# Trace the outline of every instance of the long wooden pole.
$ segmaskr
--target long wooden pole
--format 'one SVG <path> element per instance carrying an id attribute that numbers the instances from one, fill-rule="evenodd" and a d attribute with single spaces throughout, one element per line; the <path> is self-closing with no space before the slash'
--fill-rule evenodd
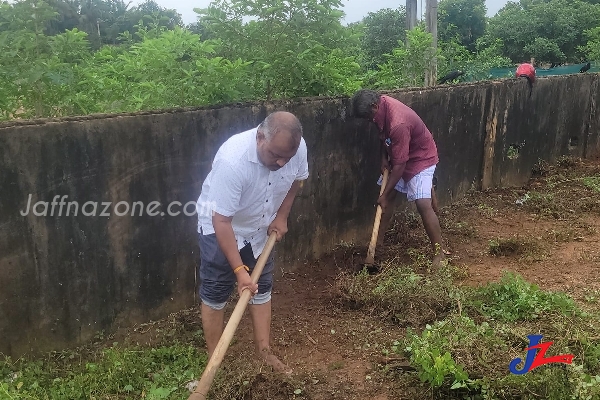
<path id="1" fill-rule="evenodd" d="M 438 30 L 437 31 L 438 8 L 438 0 L 427 0 L 426 5 L 426 15 L 427 31 L 431 33 L 433 38 L 432 47 L 433 47 L 434 55 L 431 61 L 430 66 L 426 71 L 425 78 L 425 86 L 435 86 L 437 81 L 437 58 L 435 55 L 437 52 Z"/>
<path id="2" fill-rule="evenodd" d="M 406 29 L 410 31 L 416 27 L 417 19 L 417 0 L 406 0 Z"/>
<path id="3" fill-rule="evenodd" d="M 377 205 L 376 215 L 373 229 L 370 243 L 368 249 L 367 255 L 365 259 L 365 264 L 374 264 L 374 259 L 376 243 L 379 231 L 380 222 L 382 213 L 382 209 L 380 205 Z M 386 169 L 383 174 L 382 181 L 380 192 L 380 196 L 382 195 L 387 184 L 389 171 Z"/>
<path id="4" fill-rule="evenodd" d="M 200 381 L 194 391 L 188 398 L 188 400 L 205 400 L 216 373 L 223 359 L 250 299 L 251 295 L 250 290 L 244 290 L 241 295 L 224 330 L 218 343 L 204 371 Z M 276 241 L 277 232 L 272 232 L 268 239 L 264 249 L 259 257 L 251 275 L 252 283 L 256 284 L 259 278 Z"/>

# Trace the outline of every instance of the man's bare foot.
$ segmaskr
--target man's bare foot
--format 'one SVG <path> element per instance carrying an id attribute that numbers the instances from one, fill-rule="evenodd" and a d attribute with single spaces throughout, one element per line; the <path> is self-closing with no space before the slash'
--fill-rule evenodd
<path id="1" fill-rule="evenodd" d="M 293 371 L 292 369 L 283 363 L 272 353 L 270 349 L 264 349 L 260 355 L 266 364 L 272 367 L 274 371 L 278 373 L 282 373 L 287 375 L 291 375 Z"/>

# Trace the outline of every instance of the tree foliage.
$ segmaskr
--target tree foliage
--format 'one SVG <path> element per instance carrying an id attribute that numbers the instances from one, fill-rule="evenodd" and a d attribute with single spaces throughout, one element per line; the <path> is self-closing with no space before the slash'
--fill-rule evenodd
<path id="1" fill-rule="evenodd" d="M 515 63 L 527 61 L 531 58 L 544 62 L 580 62 L 584 56 L 580 50 L 581 46 L 585 45 L 584 31 L 597 27 L 600 23 L 600 5 L 577 0 L 523 0 L 519 3 L 510 2 L 494 17 L 490 19 L 488 29 L 486 33 L 486 40 L 500 39 L 504 43 L 506 55 Z"/>
<path id="2" fill-rule="evenodd" d="M 380 72 L 375 75 L 375 86 L 382 89 L 389 89 L 407 86 L 424 86 L 425 71 L 434 57 L 439 56 L 439 51 L 433 48 L 433 38 L 430 32 L 426 32 L 423 25 L 419 25 L 414 29 L 407 32 L 407 43 L 398 42 L 398 47 L 392 50 L 391 54 L 386 55 L 387 61 L 380 66 Z"/>
<path id="3" fill-rule="evenodd" d="M 126 46 L 106 46 L 93 53 L 87 34 L 75 28 L 53 36 L 44 35 L 45 24 L 57 16 L 50 8 L 37 3 L 34 14 L 31 9 L 15 7 L 11 16 L 3 12 L 3 25 L 10 23 L 19 25 L 21 29 L 7 29 L 0 32 L 0 76 L 1 118 L 26 117 L 47 117 L 104 112 L 136 111 L 146 109 L 210 104 L 241 99 L 250 92 L 247 88 L 249 63 L 215 56 L 216 42 L 200 40 L 199 36 L 181 28 L 170 30 L 156 25 L 151 28 L 142 25 L 138 26 L 139 41 L 132 41 Z"/>
<path id="4" fill-rule="evenodd" d="M 365 66 L 370 69 L 376 68 L 376 66 L 385 62 L 384 54 L 391 54 L 393 49 L 397 47 L 399 42 L 404 42 L 406 39 L 406 12 L 404 6 L 395 9 L 385 8 L 378 11 L 369 13 L 362 19 L 363 35 L 361 42 Z"/>
<path id="5" fill-rule="evenodd" d="M 178 26 L 182 26 L 181 16 L 173 9 L 168 9 L 161 7 L 153 0 L 146 0 L 136 6 L 130 8 L 130 3 L 126 3 L 122 0 L 46 0 L 35 2 L 24 0 L 17 0 L 13 6 L 6 9 L 9 15 L 13 13 L 10 9 L 23 10 L 38 7 L 52 10 L 54 14 L 53 18 L 47 19 L 43 28 L 45 34 L 52 36 L 66 31 L 75 29 L 87 33 L 92 48 L 96 49 L 105 44 L 117 44 L 121 34 L 128 32 L 134 35 L 137 30 L 136 26 L 142 23 L 146 25 L 152 23 L 168 29 L 173 29 Z"/>
<path id="6" fill-rule="evenodd" d="M 484 2 L 480 0 L 441 0 L 438 48 L 433 50 L 431 37 L 422 24 L 416 29 L 406 33 L 404 7 L 369 13 L 363 20 L 344 26 L 342 0 L 215 0 L 205 9 L 197 9 L 198 21 L 183 28 L 179 14 L 150 0 L 134 6 L 121 0 L 17 0 L 11 3 L 0 0 L 0 119 L 46 117 L 111 112 L 125 112 L 173 107 L 194 106 L 249 100 L 329 95 L 349 95 L 361 87 L 385 89 L 424 85 L 424 72 L 432 60 L 437 60 L 438 77 L 456 69 L 465 72 L 458 80 L 490 79 L 491 68 L 505 67 L 534 58 L 537 63 L 600 61 L 600 0 L 523 0 L 509 3 L 486 23 Z"/>
<path id="7" fill-rule="evenodd" d="M 600 26 L 595 28 L 587 30 L 583 33 L 588 40 L 585 46 L 583 46 L 579 49 L 586 55 L 586 59 L 591 60 L 600 61 Z"/>
<path id="8" fill-rule="evenodd" d="M 438 76 L 443 76 L 452 71 L 460 70 L 465 74 L 457 79 L 463 81 L 485 80 L 491 78 L 490 70 L 494 68 L 501 68 L 511 64 L 511 60 L 502 55 L 503 43 L 498 39 L 491 43 L 484 43 L 481 38 L 476 43 L 476 52 L 471 52 L 465 47 L 456 41 L 444 42 L 440 44 L 440 53 L 438 68 Z"/>
<path id="9" fill-rule="evenodd" d="M 101 51 L 96 53 L 89 63 L 80 69 L 78 82 L 75 92 L 76 96 L 70 105 L 78 107 L 82 113 L 99 112 L 133 111 L 171 107 L 201 105 L 228 102 L 243 98 L 247 90 L 248 63 L 239 60 L 231 61 L 214 55 L 217 44 L 210 41 L 200 41 L 198 36 L 180 28 L 172 30 L 161 29 L 157 32 L 142 31 L 143 40 L 127 49 L 111 47 L 106 47 Z"/>
<path id="10" fill-rule="evenodd" d="M 477 40 L 485 33 L 487 8 L 484 0 L 440 0 L 438 7 L 438 24 L 439 40 L 447 42 L 454 40 L 471 51 L 476 51 L 475 45 Z"/>
<path id="11" fill-rule="evenodd" d="M 335 94 L 338 90 L 349 93 L 358 87 L 358 81 L 349 79 L 348 73 L 356 75 L 360 67 L 344 49 L 352 38 L 340 23 L 344 13 L 340 10 L 341 0 L 218 0 L 211 3 L 208 8 L 195 10 L 201 15 L 209 33 L 224 43 L 218 54 L 228 58 L 239 58 L 251 62 L 252 68 L 254 95 L 258 98 L 290 97 Z"/>

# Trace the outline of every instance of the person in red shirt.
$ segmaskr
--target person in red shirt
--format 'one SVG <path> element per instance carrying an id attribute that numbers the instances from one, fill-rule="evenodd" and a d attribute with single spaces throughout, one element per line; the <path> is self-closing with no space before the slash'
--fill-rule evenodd
<path id="1" fill-rule="evenodd" d="M 422 220 L 434 252 L 433 259 L 434 266 L 438 266 L 443 257 L 441 228 L 437 214 L 437 202 L 433 185 L 434 172 L 439 161 L 436 144 L 431 133 L 416 112 L 400 101 L 372 90 L 362 89 L 355 93 L 352 99 L 353 112 L 356 117 L 369 120 L 377 126 L 381 143 L 381 172 L 387 169 L 389 173 L 388 181 L 378 202 L 382 209 L 382 217 L 377 244 L 381 245 L 384 236 L 393 215 L 393 207 L 397 192 L 406 193 L 408 201 L 414 201 Z M 378 183 L 381 185 L 381 176 Z"/>

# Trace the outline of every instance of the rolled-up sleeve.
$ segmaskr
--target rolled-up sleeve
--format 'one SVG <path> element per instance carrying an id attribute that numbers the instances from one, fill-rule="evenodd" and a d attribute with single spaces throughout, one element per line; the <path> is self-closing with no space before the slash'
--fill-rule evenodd
<path id="1" fill-rule="evenodd" d="M 235 215 L 240 208 L 240 204 L 241 194 L 243 189 L 242 174 L 237 171 L 228 161 L 221 160 L 213 164 L 210 194 L 208 200 L 212 205 L 213 210 L 217 213 L 227 217 L 231 217 Z"/>
<path id="2" fill-rule="evenodd" d="M 303 137 L 302 139 L 297 153 L 299 161 L 299 166 L 297 174 L 295 180 L 306 180 L 309 176 L 309 167 L 307 159 L 307 147 Z"/>

